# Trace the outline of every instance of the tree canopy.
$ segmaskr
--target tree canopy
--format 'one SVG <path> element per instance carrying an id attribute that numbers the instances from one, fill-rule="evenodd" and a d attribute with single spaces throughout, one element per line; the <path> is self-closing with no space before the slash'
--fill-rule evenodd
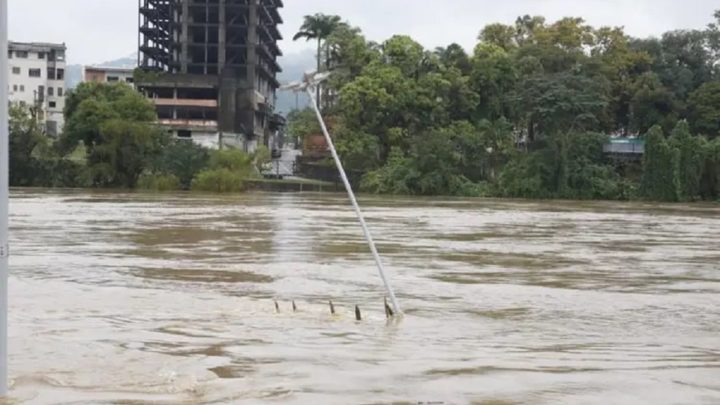
<path id="1" fill-rule="evenodd" d="M 642 197 L 674 200 L 707 197 L 713 164 L 709 157 L 720 128 L 720 11 L 706 29 L 673 31 L 656 38 L 641 39 L 629 37 L 621 27 L 593 27 L 580 18 L 565 18 L 552 22 L 540 16 L 521 16 L 512 24 L 493 23 L 479 30 L 477 45 L 470 54 L 456 43 L 429 51 L 409 36 L 396 35 L 379 44 L 365 39 L 361 30 L 335 17 L 336 28 L 327 38 L 326 65 L 333 68 L 327 92 L 334 95 L 333 102 L 322 105 L 332 126 L 337 146 L 349 169 L 366 173 L 362 185 L 368 191 L 416 194 L 485 194 L 527 197 L 612 198 Z M 609 138 L 619 136 L 648 140 L 648 153 L 644 163 L 632 167 L 611 160 L 602 148 Z M 295 113 L 290 117 L 291 130 L 312 133 L 311 115 Z M 679 184 L 671 194 L 651 186 L 677 177 Z"/>

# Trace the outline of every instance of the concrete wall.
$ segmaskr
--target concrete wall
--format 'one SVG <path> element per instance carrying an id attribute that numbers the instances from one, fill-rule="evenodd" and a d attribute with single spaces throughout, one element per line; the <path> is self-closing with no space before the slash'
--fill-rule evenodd
<path id="1" fill-rule="evenodd" d="M 91 70 L 86 68 L 83 77 L 83 82 L 89 82 L 104 83 L 107 79 L 107 74 L 103 71 L 95 70 Z"/>
<path id="2" fill-rule="evenodd" d="M 134 82 L 134 74 L 133 70 L 129 69 L 105 68 L 101 67 L 85 67 L 83 80 L 86 82 L 106 83 L 111 82 L 124 82 L 132 85 Z"/>

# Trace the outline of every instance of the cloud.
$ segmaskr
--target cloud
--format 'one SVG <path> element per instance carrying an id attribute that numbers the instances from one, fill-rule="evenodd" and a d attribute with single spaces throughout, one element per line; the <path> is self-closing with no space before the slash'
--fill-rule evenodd
<path id="1" fill-rule="evenodd" d="M 285 22 L 281 29 L 286 39 L 280 44 L 285 53 L 294 53 L 313 47 L 304 41 L 294 42 L 290 39 L 301 24 L 303 15 L 316 13 L 337 14 L 362 29 L 371 40 L 381 41 L 396 33 L 410 35 L 429 48 L 457 42 L 468 48 L 472 47 L 481 28 L 491 22 L 513 22 L 517 16 L 526 14 L 543 15 L 552 20 L 567 16 L 582 16 L 592 25 L 625 26 L 628 33 L 635 36 L 657 35 L 672 29 L 702 28 L 711 21 L 713 10 L 720 7 L 715 0 L 508 0 L 499 3 L 494 0 L 315 0 L 285 0 L 285 9 L 281 11 Z M 97 63 L 128 55 L 137 50 L 137 38 L 138 4 L 136 0 L 11 0 L 9 4 L 10 36 L 13 41 L 65 42 L 68 47 L 68 57 L 71 63 Z"/>

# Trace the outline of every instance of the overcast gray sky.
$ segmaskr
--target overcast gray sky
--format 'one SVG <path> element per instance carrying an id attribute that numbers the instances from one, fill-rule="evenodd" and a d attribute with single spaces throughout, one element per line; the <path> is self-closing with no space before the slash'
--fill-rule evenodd
<path id="1" fill-rule="evenodd" d="M 319 12 L 339 15 L 362 29 L 370 39 L 380 41 L 396 33 L 411 35 L 428 48 L 457 42 L 469 49 L 473 47 L 479 30 L 486 24 L 494 22 L 512 23 L 519 14 L 544 15 L 551 21 L 565 16 L 581 16 L 594 26 L 609 25 L 624 26 L 629 34 L 636 36 L 658 35 L 670 29 L 703 28 L 711 21 L 714 9 L 720 9 L 718 0 L 423 0 L 284 0 L 285 8 L 281 11 L 285 21 L 282 31 L 287 39 L 280 45 L 286 54 L 301 51 L 312 46 L 304 41 L 292 43 L 291 38 L 302 22 L 302 15 Z M 137 47 L 137 0 L 9 0 L 10 38 L 16 41 L 64 42 L 68 45 L 68 58 L 71 63 L 93 64 L 115 59 L 134 53 Z"/>

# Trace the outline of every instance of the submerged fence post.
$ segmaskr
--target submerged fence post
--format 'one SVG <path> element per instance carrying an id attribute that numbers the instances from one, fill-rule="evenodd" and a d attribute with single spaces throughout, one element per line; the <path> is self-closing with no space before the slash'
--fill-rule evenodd
<path id="1" fill-rule="evenodd" d="M 387 298 L 385 298 L 384 301 L 384 306 L 386 317 L 389 318 L 393 317 L 394 315 L 392 308 L 388 305 Z"/>
<path id="2" fill-rule="evenodd" d="M 8 105 L 9 101 L 8 94 L 9 73 L 8 58 L 8 0 L 0 0 L 0 397 L 6 396 L 8 388 L 7 347 L 8 291 L 9 254 L 8 233 L 9 209 L 9 138 Z"/>

